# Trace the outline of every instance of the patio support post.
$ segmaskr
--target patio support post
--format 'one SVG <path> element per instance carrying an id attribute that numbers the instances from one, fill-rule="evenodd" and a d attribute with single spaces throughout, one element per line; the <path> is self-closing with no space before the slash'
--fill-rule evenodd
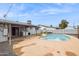
<path id="1" fill-rule="evenodd" d="M 9 24 L 9 45 L 13 44 L 11 42 L 11 24 Z"/>
<path id="2" fill-rule="evenodd" d="M 8 40 L 10 48 L 10 54 L 12 54 L 13 50 L 13 46 L 12 42 L 11 33 L 12 32 L 11 29 L 11 24 L 9 24 L 9 31 L 8 29 L 9 35 L 9 39 Z"/>

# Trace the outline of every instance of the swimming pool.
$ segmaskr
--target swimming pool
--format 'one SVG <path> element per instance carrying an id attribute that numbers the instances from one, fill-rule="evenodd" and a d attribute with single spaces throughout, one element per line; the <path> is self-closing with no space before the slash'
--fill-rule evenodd
<path id="1" fill-rule="evenodd" d="M 70 37 L 64 34 L 47 34 L 46 36 L 42 36 L 42 38 L 46 40 L 57 41 L 66 41 L 70 39 Z"/>

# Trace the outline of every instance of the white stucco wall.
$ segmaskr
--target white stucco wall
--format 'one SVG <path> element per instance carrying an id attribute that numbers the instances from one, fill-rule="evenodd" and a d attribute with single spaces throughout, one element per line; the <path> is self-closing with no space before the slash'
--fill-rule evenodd
<path id="1" fill-rule="evenodd" d="M 37 30 L 37 33 L 41 33 L 42 32 L 39 28 L 39 30 Z"/>
<path id="2" fill-rule="evenodd" d="M 34 26 L 31 30 L 31 34 L 36 34 L 36 30 Z"/>
<path id="3" fill-rule="evenodd" d="M 40 29 L 36 30 L 35 27 L 29 28 L 30 27 L 26 28 L 27 29 L 23 31 L 23 36 L 27 36 L 30 31 L 31 36 L 32 34 L 41 33 L 42 31 Z"/>
<path id="4" fill-rule="evenodd" d="M 27 36 L 30 31 L 30 34 L 36 34 L 36 30 L 35 27 L 31 27 L 33 28 L 27 28 L 26 35 L 27 33 Z"/>

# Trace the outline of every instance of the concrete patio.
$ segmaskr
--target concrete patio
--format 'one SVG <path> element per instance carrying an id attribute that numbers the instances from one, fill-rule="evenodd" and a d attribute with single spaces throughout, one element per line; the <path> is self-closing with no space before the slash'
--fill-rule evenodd
<path id="1" fill-rule="evenodd" d="M 4 42 L 1 42 L 0 45 L 0 56 L 14 56 L 15 55 L 11 50 L 11 48 L 8 42 L 8 41 Z"/>
<path id="2" fill-rule="evenodd" d="M 65 42 L 66 41 L 51 41 L 39 39 L 39 36 L 35 36 L 37 37 L 31 37 L 30 40 L 24 39 L 26 40 L 20 41 L 18 42 L 13 45 L 13 49 L 15 53 L 19 56 L 79 56 L 79 39 L 75 38 L 77 37 L 72 37 L 71 35 L 71 39 Z"/>

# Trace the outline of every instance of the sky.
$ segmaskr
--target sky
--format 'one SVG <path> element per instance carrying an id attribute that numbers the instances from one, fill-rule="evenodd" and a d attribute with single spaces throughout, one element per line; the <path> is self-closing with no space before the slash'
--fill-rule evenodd
<path id="1" fill-rule="evenodd" d="M 9 3 L 3 3 L 5 4 L 1 3 L 0 6 L 0 19 L 1 19 L 5 18 L 3 17 L 7 12 L 11 5 L 11 8 L 7 15 L 6 19 L 8 20 L 17 21 L 23 22 L 27 22 L 27 20 L 31 20 L 32 22 L 32 24 L 39 25 L 37 24 L 48 25 L 58 26 L 62 19 L 66 19 L 69 23 L 69 26 L 73 26 L 74 24 L 74 26 L 79 25 L 79 4 L 77 3 L 19 3 L 9 4 L 11 3 L 7 4 Z"/>

